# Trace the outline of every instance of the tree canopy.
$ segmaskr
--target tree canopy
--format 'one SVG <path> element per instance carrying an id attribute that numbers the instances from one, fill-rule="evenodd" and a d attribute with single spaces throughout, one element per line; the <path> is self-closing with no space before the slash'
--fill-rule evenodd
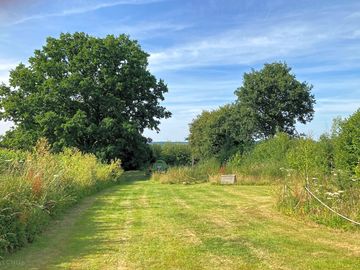
<path id="1" fill-rule="evenodd" d="M 242 151 L 251 144 L 252 140 L 250 135 L 253 128 L 250 123 L 246 122 L 246 116 L 244 112 L 239 110 L 239 108 L 233 105 L 226 105 L 224 106 L 212 111 L 204 111 L 194 119 L 190 126 L 189 142 L 192 150 L 193 156 L 197 159 L 203 159 L 216 157 L 223 161 L 231 155 L 235 151 Z"/>
<path id="2" fill-rule="evenodd" d="M 291 73 L 291 68 L 284 63 L 278 62 L 269 64 L 265 64 L 262 70 L 257 71 L 253 70 L 249 73 L 244 73 L 243 85 L 234 92 L 238 96 L 237 104 L 248 112 L 248 121 L 252 121 L 255 127 L 254 135 L 259 138 L 265 138 L 275 135 L 276 132 L 285 132 L 289 134 L 294 134 L 296 121 L 304 124 L 312 120 L 314 112 L 313 106 L 315 102 L 315 98 L 311 93 L 312 86 L 305 82 L 301 82 L 297 80 L 295 75 Z"/>
<path id="3" fill-rule="evenodd" d="M 168 90 L 163 80 L 157 80 L 148 70 L 148 54 L 142 50 L 139 44 L 125 35 L 115 36 L 109 35 L 104 38 L 93 37 L 83 33 L 66 33 L 57 38 L 48 38 L 46 44 L 40 49 L 35 51 L 33 56 L 28 59 L 29 65 L 20 64 L 10 72 L 9 85 L 1 84 L 0 89 L 0 119 L 14 121 L 15 128 L 6 133 L 2 141 L 3 145 L 19 148 L 27 148 L 33 145 L 41 137 L 45 137 L 52 145 L 55 152 L 67 147 L 76 147 L 83 151 L 94 153 L 99 157 L 105 160 L 121 158 L 125 167 L 132 168 L 139 166 L 150 152 L 142 133 L 147 128 L 157 130 L 161 119 L 170 117 L 171 113 L 159 103 L 164 99 L 164 95 Z"/>
<path id="4" fill-rule="evenodd" d="M 302 123 L 306 123 L 312 119 L 314 111 L 313 106 L 315 102 L 314 96 L 310 92 L 313 87 L 305 82 L 297 81 L 295 75 L 290 73 L 291 69 L 284 63 L 274 63 L 270 64 L 266 64 L 262 70 L 258 71 L 254 71 L 244 74 L 243 86 L 234 91 L 238 98 L 235 103 L 229 104 L 212 111 L 205 111 L 196 117 L 190 125 L 190 130 L 189 141 L 194 157 L 198 159 L 203 159 L 216 157 L 223 161 L 235 152 L 243 153 L 259 139 L 267 138 L 274 135 L 278 132 L 284 132 L 291 135 L 295 134 L 295 125 L 297 120 Z"/>

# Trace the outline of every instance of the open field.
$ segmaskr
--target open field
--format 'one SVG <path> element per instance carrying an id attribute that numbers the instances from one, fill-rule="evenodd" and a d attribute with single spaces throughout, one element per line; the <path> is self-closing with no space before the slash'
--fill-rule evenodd
<path id="1" fill-rule="evenodd" d="M 205 184 L 191 185 L 165 185 L 150 181 L 145 181 L 141 173 L 132 172 L 125 174 L 123 183 L 110 188 L 94 196 L 84 199 L 79 205 L 72 209 L 60 220 L 54 221 L 36 242 L 7 257 L 0 264 L 0 269 L 360 269 L 360 232 L 345 232 L 284 216 L 275 209 L 271 188 L 267 186 L 222 186 Z"/>

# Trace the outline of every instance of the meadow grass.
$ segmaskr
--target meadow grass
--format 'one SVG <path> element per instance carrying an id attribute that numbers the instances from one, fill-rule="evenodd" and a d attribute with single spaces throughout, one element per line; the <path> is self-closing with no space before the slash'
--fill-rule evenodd
<path id="1" fill-rule="evenodd" d="M 6 256 L 2 269 L 167 269 L 328 269 L 360 269 L 360 234 L 356 232 L 348 232 L 329 228 L 304 220 L 295 219 L 277 211 L 272 186 L 224 186 L 207 184 L 189 185 L 163 185 L 154 181 L 145 181 L 142 172 L 124 173 L 125 180 L 97 195 L 88 198 L 67 213 L 63 219 L 52 222 L 44 234 L 34 243 L 12 255 Z"/>
<path id="2" fill-rule="evenodd" d="M 0 255 L 15 251 L 29 242 L 33 242 L 38 234 L 43 230 L 51 219 L 61 213 L 70 206 L 76 203 L 82 198 L 115 183 L 118 179 L 122 172 L 119 161 L 108 164 L 104 164 L 97 160 L 95 156 L 90 154 L 83 154 L 76 150 L 68 149 L 61 153 L 57 154 L 50 153 L 48 144 L 44 141 L 40 141 L 32 153 L 18 152 L 6 150 L 0 150 L 0 162 L 1 166 L 0 179 Z"/>

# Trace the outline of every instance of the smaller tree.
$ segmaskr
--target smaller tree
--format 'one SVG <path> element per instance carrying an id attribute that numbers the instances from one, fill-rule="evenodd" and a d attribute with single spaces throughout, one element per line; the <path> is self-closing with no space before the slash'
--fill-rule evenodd
<path id="1" fill-rule="evenodd" d="M 244 110 L 233 105 L 226 105 L 224 106 L 212 111 L 204 111 L 194 119 L 190 126 L 189 142 L 191 147 L 193 156 L 197 159 L 204 159 L 216 157 L 223 161 L 229 157 L 232 154 L 238 151 L 242 152 L 252 141 L 249 130 L 252 130 L 251 124 L 244 115 Z"/>
<path id="2" fill-rule="evenodd" d="M 280 63 L 265 64 L 264 68 L 259 71 L 252 70 L 252 72 L 244 74 L 243 85 L 234 92 L 238 97 L 237 103 L 241 110 L 247 113 L 247 121 L 252 123 L 254 135 L 259 138 L 266 138 L 274 135 L 278 132 L 285 132 L 292 135 L 296 132 L 295 128 L 296 120 L 304 124 L 312 120 L 314 112 L 313 106 L 315 102 L 314 96 L 311 93 L 312 86 L 304 82 L 297 81 L 295 75 L 290 73 L 292 69 L 284 63 Z"/>

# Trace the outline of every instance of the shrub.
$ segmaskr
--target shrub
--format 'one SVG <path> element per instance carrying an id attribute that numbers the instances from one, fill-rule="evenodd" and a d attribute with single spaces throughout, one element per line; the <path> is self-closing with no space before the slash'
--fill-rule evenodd
<path id="1" fill-rule="evenodd" d="M 2 157 L 13 158 L 6 169 L 1 172 L 0 179 L 0 253 L 10 252 L 22 246 L 28 242 L 32 242 L 38 233 L 41 232 L 52 216 L 58 215 L 71 205 L 79 201 L 82 197 L 101 189 L 117 181 L 122 172 L 119 161 L 115 161 L 109 164 L 104 164 L 98 161 L 93 154 L 83 154 L 75 149 L 68 149 L 58 154 L 50 154 L 47 142 L 41 139 L 33 152 L 21 153 L 4 150 L 0 151 Z"/>
<path id="2" fill-rule="evenodd" d="M 300 175 L 304 179 L 308 179 L 311 177 L 324 177 L 329 171 L 329 165 L 327 153 L 326 145 L 315 141 L 310 138 L 302 138 L 297 140 L 296 139 L 294 146 L 290 148 L 286 154 L 286 160 L 288 167 L 292 169 Z"/>
<path id="3" fill-rule="evenodd" d="M 241 176 L 239 177 L 256 179 L 260 182 L 269 182 L 273 180 L 278 180 L 284 177 L 286 172 L 282 168 L 287 168 L 286 154 L 290 147 L 294 144 L 294 140 L 288 135 L 284 133 L 279 133 L 271 138 L 257 143 L 252 150 L 244 154 L 245 155 L 236 154 L 232 156 L 227 164 L 228 170 Z"/>

